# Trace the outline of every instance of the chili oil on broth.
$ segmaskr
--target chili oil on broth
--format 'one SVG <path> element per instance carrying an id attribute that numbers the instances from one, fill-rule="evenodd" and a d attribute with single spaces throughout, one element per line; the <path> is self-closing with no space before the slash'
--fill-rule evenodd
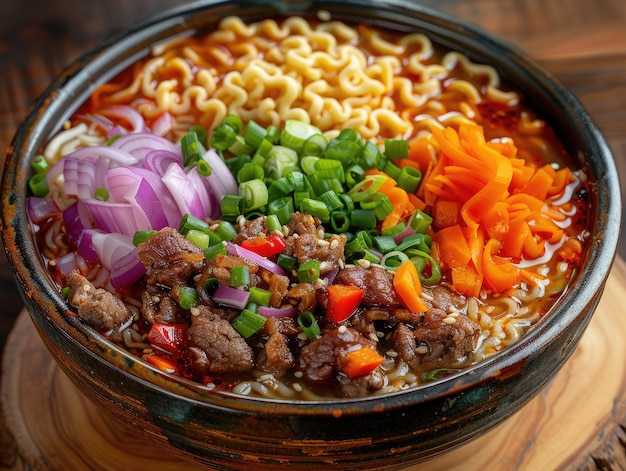
<path id="1" fill-rule="evenodd" d="M 364 137 L 380 144 L 384 138 L 427 139 L 433 127 L 456 126 L 466 122 L 481 124 L 488 140 L 513 140 L 519 156 L 538 165 L 549 162 L 559 165 L 572 165 L 564 147 L 548 124 L 528 105 L 522 94 L 503 84 L 494 67 L 474 62 L 462 53 L 443 49 L 423 34 L 402 35 L 392 31 L 377 30 L 367 25 L 352 26 L 336 22 L 311 21 L 298 18 L 262 21 L 248 26 L 236 17 L 223 19 L 215 32 L 176 40 L 155 48 L 152 55 L 136 63 L 99 88 L 71 119 L 70 128 L 79 125 L 87 114 L 95 114 L 110 105 L 130 104 L 141 112 L 149 126 L 165 112 L 171 113 L 175 124 L 166 136 L 175 143 L 194 124 L 213 130 L 228 113 L 263 124 L 281 126 L 288 118 L 314 123 L 330 138 L 346 127 L 355 128 Z M 479 325 L 483 334 L 473 354 L 448 367 L 461 368 L 479 362 L 513 344 L 547 312 L 563 291 L 574 268 L 549 256 L 526 269 L 549 281 L 533 285 L 525 282 L 515 292 L 470 298 L 461 312 Z M 323 388 L 298 390 L 299 377 L 290 375 L 277 382 L 258 370 L 246 381 L 225 374 L 223 378 L 197 379 L 217 388 L 242 394 L 293 399 L 330 398 Z M 73 250 L 65 237 L 60 219 L 36 223 L 36 238 L 54 280 L 62 287 L 67 283 L 55 260 Z M 422 385 L 421 373 L 388 355 L 383 366 L 388 382 L 378 393 L 387 393 Z M 130 292 L 121 294 L 137 315 L 134 328 L 124 335 L 125 347 L 138 356 L 149 346 L 144 340 L 146 326 L 140 322 L 139 303 Z M 98 127 L 89 122 L 89 129 L 82 136 L 69 138 L 58 149 L 56 159 L 75 148 L 107 141 Z M 571 204 L 576 213 L 567 233 L 574 238 L 585 238 L 585 206 Z M 98 266 L 79 259 L 79 271 L 98 285 L 106 286 L 107 281 Z M 585 193 L 583 185 L 570 193 Z M 63 200 L 62 191 L 55 189 L 57 199 Z"/>

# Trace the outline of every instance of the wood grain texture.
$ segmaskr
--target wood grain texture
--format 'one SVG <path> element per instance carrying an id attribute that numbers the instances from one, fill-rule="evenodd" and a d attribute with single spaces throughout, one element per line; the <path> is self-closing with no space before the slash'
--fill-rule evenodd
<path id="1" fill-rule="evenodd" d="M 470 469 L 527 470 L 569 469 L 584 470 L 626 470 L 626 343 L 614 340 L 626 337 L 626 318 L 623 314 L 624 288 L 626 284 L 626 264 L 618 258 L 609 277 L 605 291 L 595 315 L 575 352 L 555 378 L 542 392 L 521 410 L 501 425 L 470 443 L 421 465 L 409 467 L 406 471 L 458 471 Z M 183 463 L 186 470 L 204 469 L 197 464 L 185 461 L 172 449 L 154 445 L 142 432 L 123 425 L 104 414 L 80 393 L 54 362 L 37 334 L 26 312 L 20 315 L 7 343 L 0 394 L 7 428 L 17 445 L 18 455 L 4 462 L 4 469 L 19 470 L 23 469 L 77 471 L 88 469 L 107 470 L 131 469 L 178 470 Z"/>

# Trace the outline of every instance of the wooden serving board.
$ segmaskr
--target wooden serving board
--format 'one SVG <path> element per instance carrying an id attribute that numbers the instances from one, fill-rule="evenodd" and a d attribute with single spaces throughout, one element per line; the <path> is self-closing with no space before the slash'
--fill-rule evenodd
<path id="1" fill-rule="evenodd" d="M 618 259 L 613 268 L 597 311 L 574 354 L 558 374 L 540 394 L 510 419 L 480 438 L 424 464 L 410 467 L 405 471 L 470 470 L 487 469 L 508 470 L 601 469 L 626 470 L 626 310 L 625 306 L 626 264 Z M 173 451 L 161 446 L 157 448 L 143 437 L 98 412 L 95 406 L 82 395 L 58 367 L 45 348 L 27 314 L 22 312 L 6 345 L 0 394 L 4 412 L 4 429 L 0 429 L 0 469 L 81 471 L 86 469 L 97 470 L 146 469 L 157 470 L 202 469 L 198 464 L 185 462 Z"/>

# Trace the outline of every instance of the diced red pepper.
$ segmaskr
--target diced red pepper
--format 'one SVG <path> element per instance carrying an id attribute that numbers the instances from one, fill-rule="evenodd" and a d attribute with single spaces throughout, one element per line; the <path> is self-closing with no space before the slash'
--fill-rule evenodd
<path id="1" fill-rule="evenodd" d="M 264 257 L 269 257 L 280 253 L 284 250 L 286 246 L 284 238 L 277 234 L 271 234 L 265 237 L 260 236 L 252 239 L 246 239 L 241 244 L 242 247 Z"/>
<path id="2" fill-rule="evenodd" d="M 346 360 L 342 367 L 342 371 L 350 378 L 361 376 L 368 374 L 384 362 L 384 358 L 379 353 L 368 347 L 362 347 L 362 348 L 348 352 L 346 356 Z"/>
<path id="3" fill-rule="evenodd" d="M 187 347 L 187 326 L 183 324 L 154 324 L 148 333 L 147 338 L 152 345 L 164 351 L 171 353 L 177 353 L 183 350 Z"/>
<path id="4" fill-rule="evenodd" d="M 326 312 L 326 317 L 331 321 L 335 323 L 339 323 L 349 318 L 356 310 L 360 305 L 364 295 L 364 290 L 355 286 L 340 284 L 328 285 L 328 300 Z"/>

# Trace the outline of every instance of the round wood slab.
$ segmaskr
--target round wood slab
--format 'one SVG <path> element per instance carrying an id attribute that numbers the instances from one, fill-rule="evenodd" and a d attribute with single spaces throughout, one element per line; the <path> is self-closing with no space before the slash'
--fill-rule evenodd
<path id="1" fill-rule="evenodd" d="M 626 264 L 618 259 L 613 268 L 597 311 L 574 354 L 548 386 L 518 413 L 482 437 L 424 464 L 410 467 L 405 471 L 486 469 L 511 470 L 582 469 L 626 469 L 626 332 L 626 309 L 624 305 L 626 281 Z M 0 446 L 3 469 L 86 470 L 150 469 L 154 470 L 205 469 L 194 463 L 187 463 L 173 450 L 151 444 L 139 430 L 134 431 L 99 413 L 94 405 L 82 395 L 54 362 L 39 337 L 27 313 L 22 312 L 6 345 L 0 394 L 3 406 L 5 428 L 0 427 Z"/>

